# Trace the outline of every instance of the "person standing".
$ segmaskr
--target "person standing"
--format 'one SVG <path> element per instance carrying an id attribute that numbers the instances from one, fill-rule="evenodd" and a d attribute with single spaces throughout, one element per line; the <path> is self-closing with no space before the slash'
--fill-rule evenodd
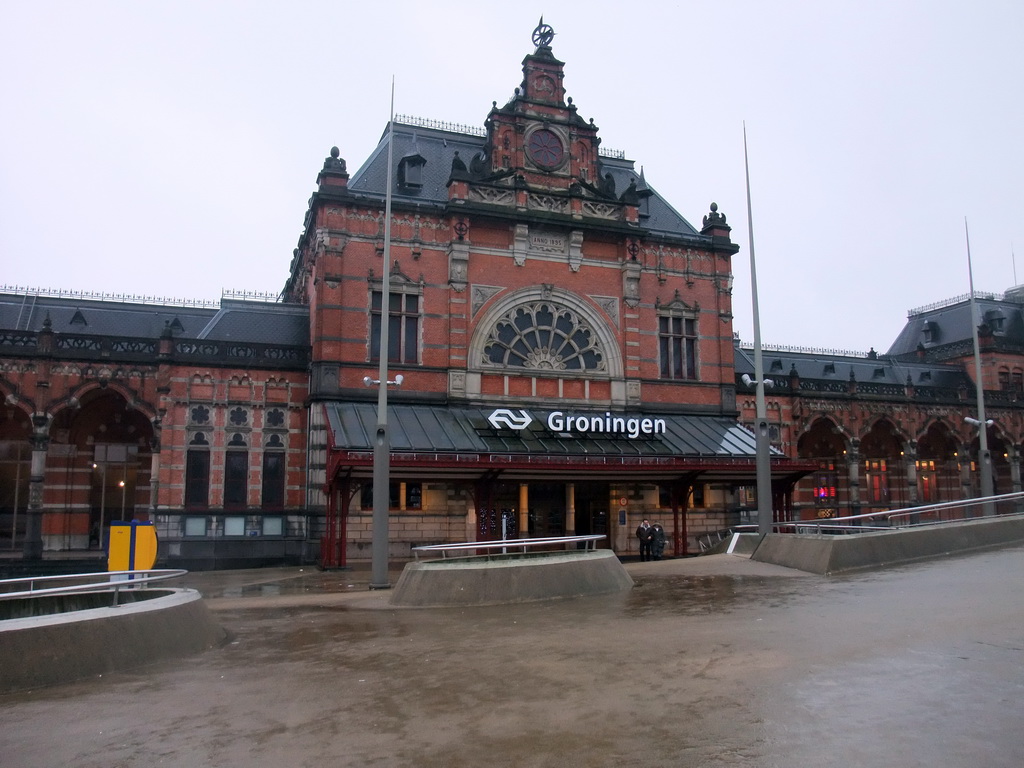
<path id="1" fill-rule="evenodd" d="M 652 544 L 652 553 L 654 561 L 661 560 L 663 555 L 667 540 L 666 534 L 663 527 L 660 523 L 656 522 L 652 526 L 653 535 Z"/>
<path id="2" fill-rule="evenodd" d="M 652 547 L 654 539 L 654 531 L 649 522 L 648 519 L 644 519 L 636 531 L 636 535 L 639 541 L 640 557 L 640 561 L 648 561 L 652 559 Z"/>

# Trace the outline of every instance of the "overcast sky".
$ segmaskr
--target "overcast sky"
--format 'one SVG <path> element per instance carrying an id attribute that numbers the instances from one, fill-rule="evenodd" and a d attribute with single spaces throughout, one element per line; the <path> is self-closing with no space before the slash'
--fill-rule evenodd
<path id="1" fill-rule="evenodd" d="M 551 48 L 565 64 L 565 85 L 583 117 L 596 121 L 605 147 L 622 150 L 660 194 L 698 228 L 712 200 L 726 214 L 742 250 L 733 261 L 735 331 L 753 341 L 743 149 L 744 120 L 748 138 L 762 341 L 767 344 L 885 352 L 903 326 L 908 310 L 964 294 L 970 289 L 964 219 L 969 225 L 975 289 L 999 293 L 1024 279 L 1024 4 L 1017 0 L 918 0 L 685 2 L 402 2 L 63 2 L 0 2 L 0 284 L 217 300 L 223 288 L 275 292 L 282 288 L 318 170 L 334 144 L 354 173 L 377 143 L 387 123 L 392 75 L 397 113 L 482 127 L 493 100 L 503 104 L 521 81 L 521 59 L 533 50 L 530 37 L 541 13 L 557 33 Z"/>

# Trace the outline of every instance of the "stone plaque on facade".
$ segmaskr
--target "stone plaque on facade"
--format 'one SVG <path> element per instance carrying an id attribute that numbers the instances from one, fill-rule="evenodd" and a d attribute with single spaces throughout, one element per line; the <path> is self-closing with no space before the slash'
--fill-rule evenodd
<path id="1" fill-rule="evenodd" d="M 565 235 L 559 234 L 531 232 L 529 236 L 529 244 L 530 250 L 539 252 L 550 253 L 566 253 L 567 241 Z"/>

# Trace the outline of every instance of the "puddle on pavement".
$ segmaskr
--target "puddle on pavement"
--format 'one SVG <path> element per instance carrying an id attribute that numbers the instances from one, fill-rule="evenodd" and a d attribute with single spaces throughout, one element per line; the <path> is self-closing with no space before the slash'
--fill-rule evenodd
<path id="1" fill-rule="evenodd" d="M 704 615 L 736 611 L 755 605 L 761 606 L 770 605 L 778 607 L 800 595 L 807 585 L 803 583 L 797 584 L 787 579 L 769 579 L 761 577 L 712 576 L 671 576 L 638 580 L 630 595 L 626 608 L 628 615 L 635 616 L 669 610 L 673 613 Z"/>

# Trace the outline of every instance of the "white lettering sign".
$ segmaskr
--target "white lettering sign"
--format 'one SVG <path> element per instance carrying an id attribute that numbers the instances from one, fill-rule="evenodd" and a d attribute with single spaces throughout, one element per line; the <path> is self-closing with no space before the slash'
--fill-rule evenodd
<path id="1" fill-rule="evenodd" d="M 632 439 L 645 435 L 666 434 L 666 421 L 661 418 L 613 416 L 610 412 L 600 415 L 576 415 L 555 411 L 550 413 L 547 419 L 547 425 L 550 430 L 561 433 L 593 434 L 597 433 L 622 434 Z"/>

